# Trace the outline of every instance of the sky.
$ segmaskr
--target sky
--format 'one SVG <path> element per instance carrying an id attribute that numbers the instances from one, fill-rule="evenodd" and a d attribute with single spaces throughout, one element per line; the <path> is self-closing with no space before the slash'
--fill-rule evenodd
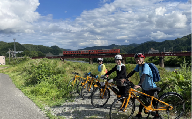
<path id="1" fill-rule="evenodd" d="M 0 0 L 0 41 L 9 42 L 13 42 L 14 37 L 19 44 L 28 44 L 49 46 L 59 46 L 60 48 L 76 50 L 88 47 L 97 46 L 107 46 L 112 44 L 121 45 L 128 45 L 133 43 L 140 44 L 152 40 L 157 42 L 161 42 L 165 40 L 174 40 L 190 34 L 191 32 L 191 0 Z"/>

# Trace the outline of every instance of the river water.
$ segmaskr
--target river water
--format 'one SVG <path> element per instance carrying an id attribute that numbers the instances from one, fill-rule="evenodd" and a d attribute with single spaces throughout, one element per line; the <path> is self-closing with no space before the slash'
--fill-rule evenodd
<path id="1" fill-rule="evenodd" d="M 174 71 L 176 69 L 180 69 L 182 67 L 171 67 L 165 66 L 164 68 L 168 71 Z M 90 63 L 88 62 L 82 61 L 70 60 L 65 60 L 68 61 L 76 62 L 85 63 Z"/>

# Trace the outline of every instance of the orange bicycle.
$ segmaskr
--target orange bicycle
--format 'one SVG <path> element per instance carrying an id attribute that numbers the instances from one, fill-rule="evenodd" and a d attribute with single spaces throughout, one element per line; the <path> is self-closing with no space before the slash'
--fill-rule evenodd
<path id="1" fill-rule="evenodd" d="M 95 88 L 96 89 L 92 92 L 91 99 L 91 104 L 95 107 L 97 108 L 102 107 L 107 103 L 110 97 L 110 90 L 114 92 L 114 93 L 117 97 L 121 97 L 121 95 L 118 95 L 118 91 L 119 93 L 118 89 L 117 89 L 115 84 L 111 81 L 110 82 L 110 78 L 109 80 L 107 76 L 106 78 L 102 79 L 105 81 L 103 82 L 97 82 L 97 86 L 99 87 Z"/>
<path id="2" fill-rule="evenodd" d="M 95 75 L 93 75 L 90 73 L 87 77 L 86 79 L 80 81 L 78 85 L 78 89 L 80 90 L 80 94 L 83 99 L 88 98 L 90 98 L 92 93 L 97 86 L 98 88 L 97 84 L 99 84 L 99 80 L 97 79 Z"/>
<path id="3" fill-rule="evenodd" d="M 126 84 L 127 84 L 129 88 L 128 93 L 129 93 L 128 97 L 122 97 L 115 100 L 112 104 L 110 108 L 110 114 L 109 112 L 110 119 L 131 119 L 132 116 L 135 110 L 135 99 L 136 99 L 144 106 L 146 114 L 147 112 L 148 114 L 147 119 L 151 113 L 154 112 L 158 111 L 158 113 L 161 118 L 162 119 L 177 119 L 181 118 L 181 119 L 185 109 L 185 104 L 182 96 L 177 93 L 173 92 L 169 92 L 165 93 L 162 95 L 157 99 L 156 97 L 148 95 L 142 92 L 133 89 L 134 85 L 131 81 L 127 81 Z M 151 90 L 156 92 L 160 92 L 161 89 L 157 87 L 158 88 L 151 88 Z M 155 106 L 151 104 L 153 100 L 156 100 L 157 104 Z M 144 95 L 147 98 L 143 98 Z M 122 104 L 122 100 L 124 100 L 123 102 Z"/>
<path id="4" fill-rule="evenodd" d="M 80 92 L 78 88 L 80 88 L 78 86 L 79 82 L 82 82 L 80 81 L 85 80 L 88 74 L 87 75 L 86 73 L 84 77 L 79 76 L 79 73 L 75 72 L 72 72 L 72 74 L 75 74 L 74 78 L 70 80 L 67 86 L 68 91 L 70 95 L 71 95 L 77 92 L 79 95 L 80 93 Z"/>

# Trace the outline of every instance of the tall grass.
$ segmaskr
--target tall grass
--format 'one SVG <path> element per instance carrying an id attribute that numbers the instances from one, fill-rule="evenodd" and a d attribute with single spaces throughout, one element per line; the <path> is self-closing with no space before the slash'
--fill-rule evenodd
<path id="1" fill-rule="evenodd" d="M 43 109 L 47 106 L 51 106 L 60 105 L 67 100 L 72 98 L 68 95 L 67 91 L 67 87 L 68 81 L 75 76 L 70 72 L 78 72 L 83 76 L 85 72 L 94 72 L 97 68 L 97 64 L 91 65 L 87 63 L 82 63 L 66 61 L 55 60 L 45 59 L 32 59 L 26 58 L 19 63 L 15 63 L 10 66 L 6 69 L 0 70 L 1 73 L 9 74 L 9 75 L 17 87 L 23 91 L 25 95 L 32 99 L 39 107 Z M 164 68 L 158 67 L 160 72 L 161 77 L 161 81 L 156 83 L 160 87 L 164 87 L 167 83 L 169 86 L 165 88 L 163 92 L 173 91 L 177 92 L 183 96 L 186 102 L 187 107 L 186 108 L 187 112 L 191 111 L 190 110 L 191 102 L 191 92 L 190 94 L 191 86 L 191 74 L 190 69 L 185 67 L 185 62 L 181 69 L 176 72 L 178 73 L 171 72 L 167 72 Z M 135 73 L 130 79 L 134 84 L 138 84 L 139 80 L 139 74 Z M 126 64 L 126 69 L 128 73 L 134 69 L 136 65 L 134 64 Z M 115 63 L 109 64 L 105 63 L 106 67 L 108 71 L 112 69 L 115 65 Z M 115 71 L 108 77 L 113 79 L 116 75 Z"/>

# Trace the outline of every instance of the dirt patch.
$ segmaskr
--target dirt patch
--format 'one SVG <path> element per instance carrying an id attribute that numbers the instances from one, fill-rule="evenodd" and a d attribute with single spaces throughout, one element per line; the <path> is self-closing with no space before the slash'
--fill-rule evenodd
<path id="1" fill-rule="evenodd" d="M 0 67 L 0 71 L 1 70 L 9 67 Z"/>

